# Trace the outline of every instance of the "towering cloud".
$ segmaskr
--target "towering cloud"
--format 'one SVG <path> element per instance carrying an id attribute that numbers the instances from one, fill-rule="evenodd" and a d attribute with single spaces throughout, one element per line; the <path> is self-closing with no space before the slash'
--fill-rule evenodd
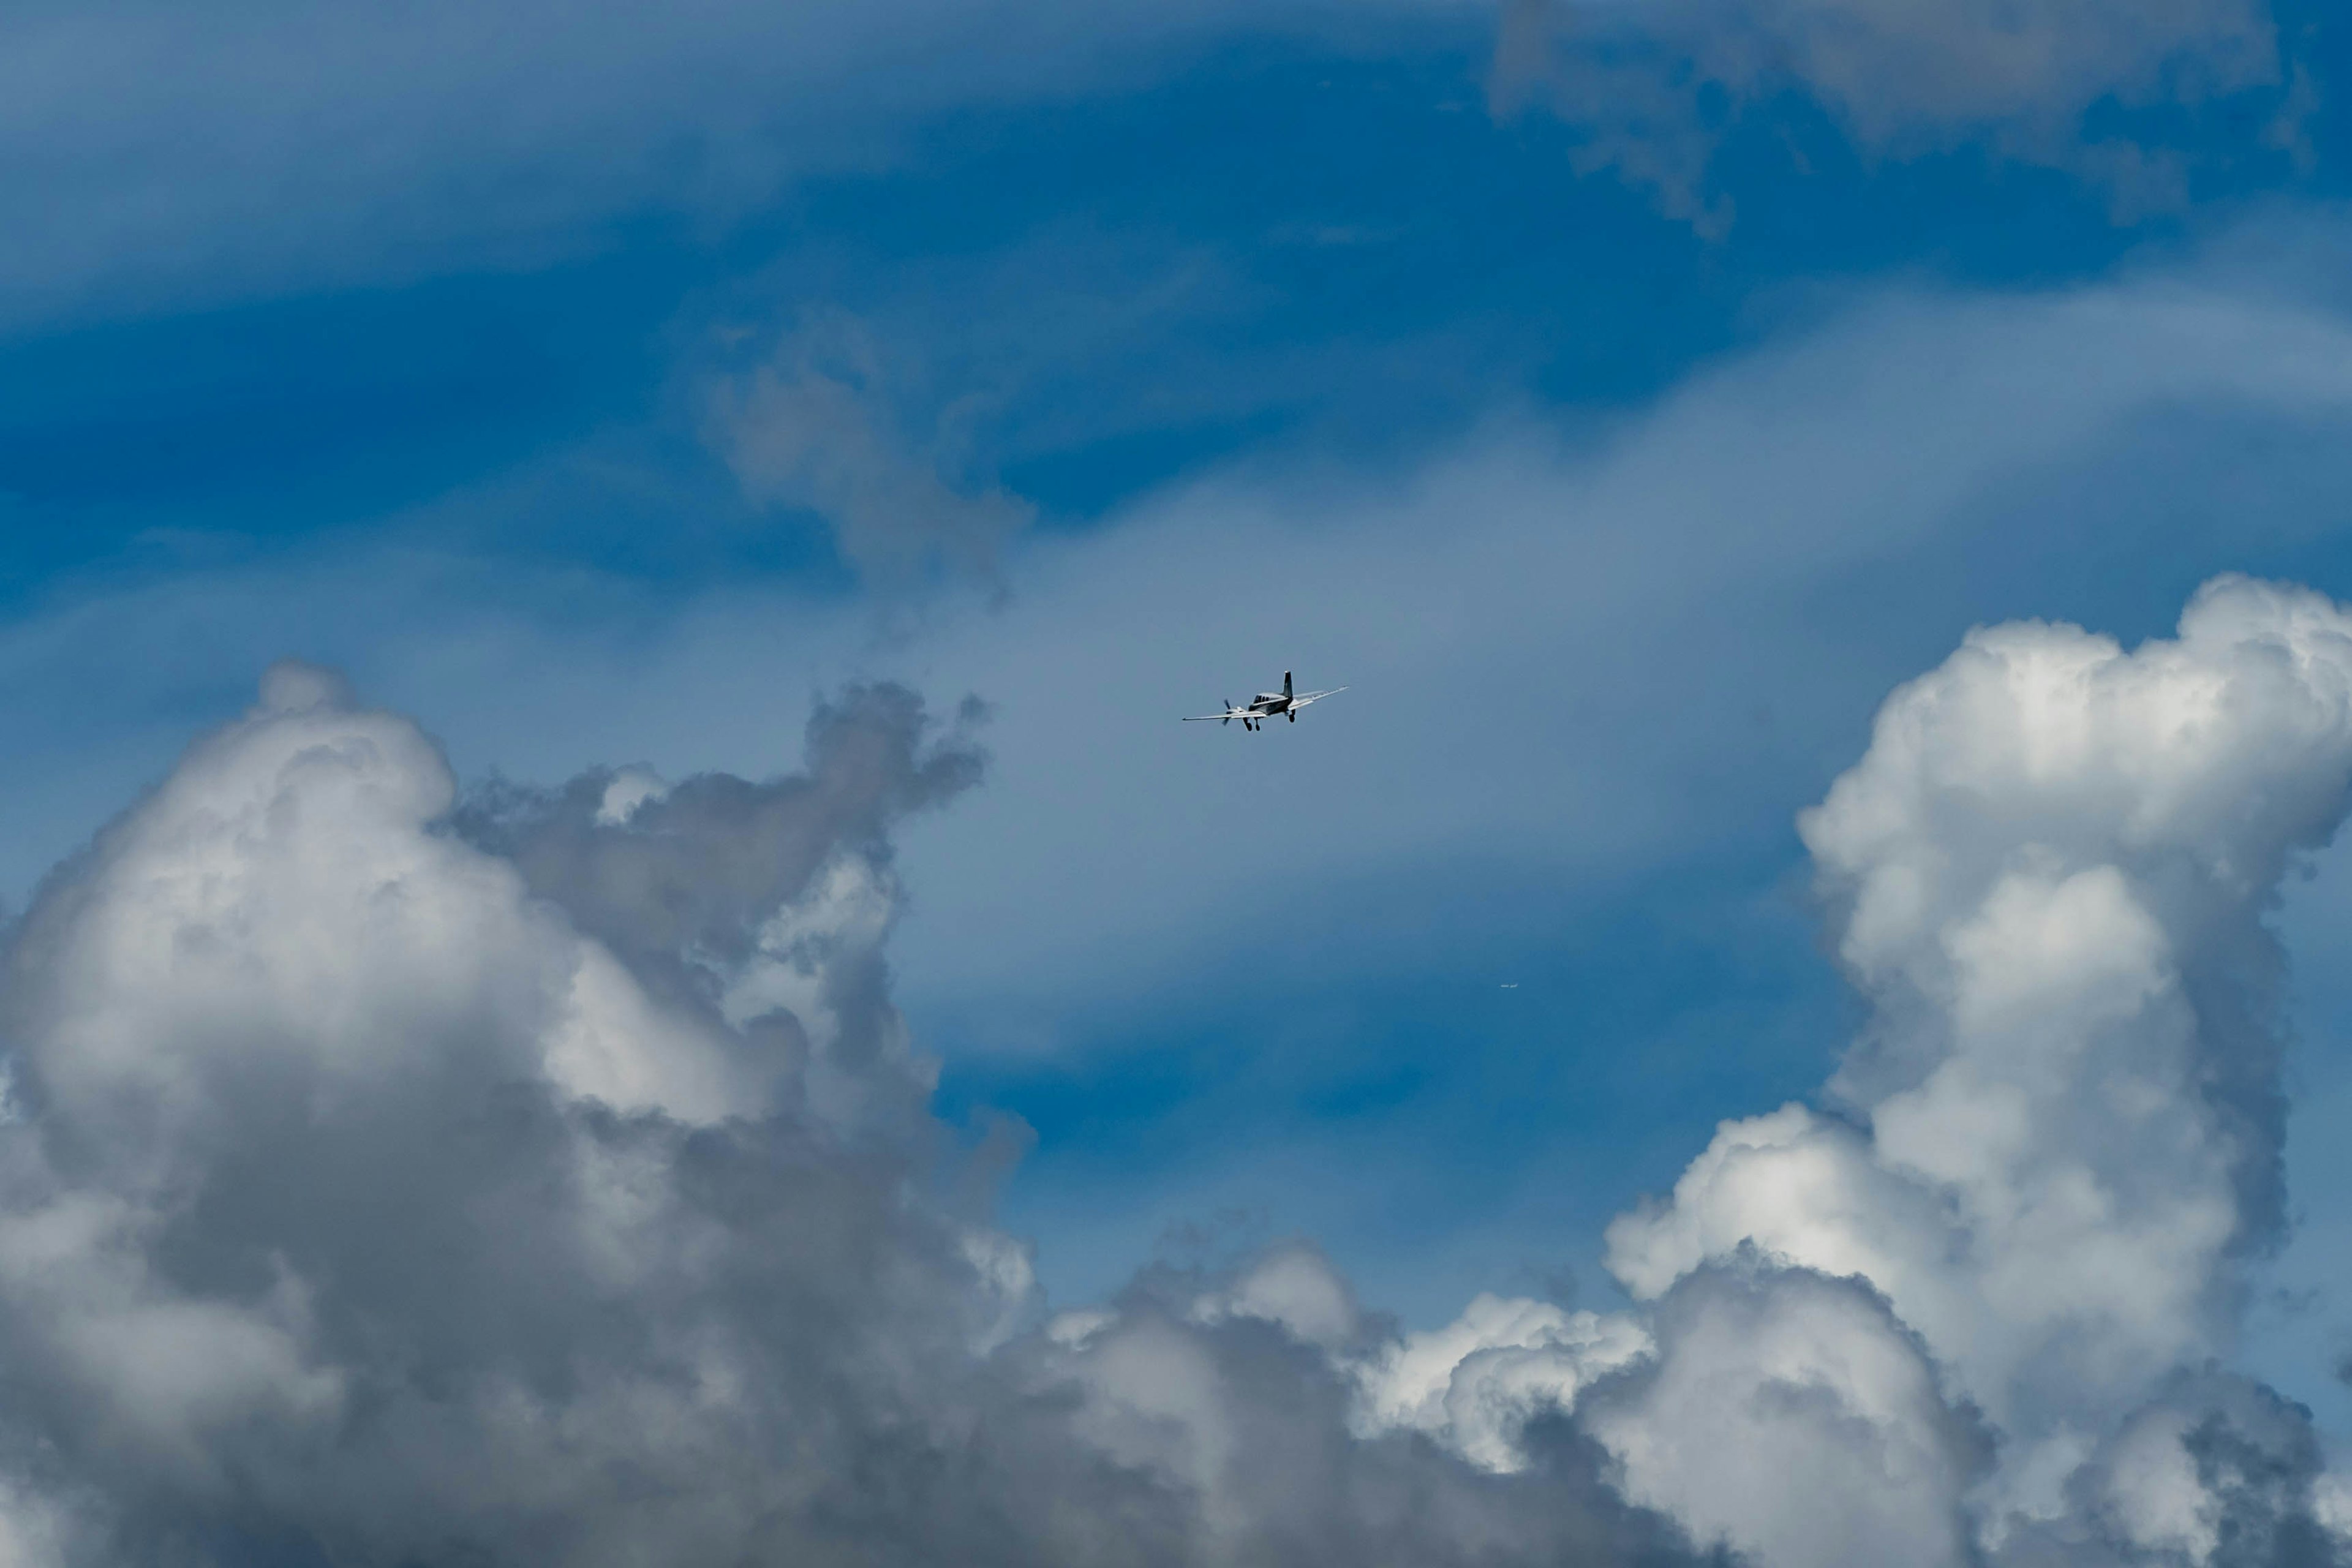
<path id="1" fill-rule="evenodd" d="M 1619 1219 L 1608 1232 L 1610 1267 L 1637 1300 L 1654 1301 L 1655 1358 L 1585 1400 L 1584 1422 L 1620 1460 L 1628 1494 L 1770 1564 L 1971 1562 L 1979 1551 L 2045 1560 L 2308 1561 L 2335 1547 L 2311 1521 L 2316 1452 L 2303 1415 L 2259 1388 L 2204 1369 L 2229 1351 L 2244 1280 L 2238 1263 L 2276 1237 L 2282 1224 L 2279 947 L 2263 920 L 2290 864 L 2336 832 L 2352 784 L 2352 617 L 2315 595 L 2232 579 L 2210 584 L 2187 608 L 2178 638 L 2129 650 L 2074 627 L 2027 623 L 1976 632 L 1947 663 L 1887 700 L 1867 754 L 1801 824 L 1838 921 L 1839 954 L 1873 1016 L 1817 1109 L 1796 1105 L 1724 1126 L 1665 1199 Z"/>

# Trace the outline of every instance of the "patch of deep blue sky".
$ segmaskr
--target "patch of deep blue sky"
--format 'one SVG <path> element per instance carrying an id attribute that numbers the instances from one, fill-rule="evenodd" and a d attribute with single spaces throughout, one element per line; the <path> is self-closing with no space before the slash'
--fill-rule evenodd
<path id="1" fill-rule="evenodd" d="M 2191 247 L 2260 205 L 2322 200 L 2346 185 L 2345 38 L 2315 5 L 2284 16 L 2323 89 L 2305 169 L 2264 140 L 2275 100 L 2259 93 L 2192 110 L 2094 110 L 2098 134 L 2132 133 L 2190 155 L 2198 201 L 2189 211 L 2119 227 L 2104 192 L 2063 171 L 2001 161 L 1973 143 L 1922 159 L 1867 162 L 1793 93 L 1727 123 L 1713 177 L 1738 208 L 1727 236 L 1704 239 L 1612 175 L 1570 173 L 1578 130 L 1547 112 L 1488 113 L 1483 36 L 1419 33 L 1388 49 L 1250 43 L 1209 52 L 1142 90 L 942 117 L 886 168 L 803 184 L 719 232 L 672 219 L 622 220 L 554 264 L 21 331 L 0 346 L 0 600 L 20 615 L 103 586 L 227 562 L 361 552 L 391 537 L 465 555 L 570 616 L 765 577 L 857 595 L 817 517 L 749 508 L 702 440 L 700 389 L 815 311 L 847 311 L 915 373 L 887 390 L 912 427 L 977 388 L 980 467 L 1038 505 L 1042 531 L 1087 530 L 1170 479 L 1266 451 L 1402 466 L 1501 408 L 1538 408 L 1571 426 L 1640 405 L 1719 355 L 1790 327 L 1851 286 L 1895 277 L 1969 287 L 2040 287 L 2097 277 L 2147 251 Z M 1009 1218 L 1041 1234 L 1046 1279 L 1066 1298 L 1097 1294 L 1138 1262 L 1138 1228 L 1231 1213 L 1240 1232 L 1311 1230 L 1387 1305 L 1425 1319 L 1477 1289 L 1591 1269 L 1600 1224 L 1634 1192 L 1670 1180 L 1709 1124 L 1812 1089 L 1851 1023 L 1850 1004 L 1818 952 L 1789 815 L 1860 749 L 1868 710 L 1859 702 L 1693 857 L 1607 886 L 1562 888 L 1493 861 L 1431 870 L 1416 886 L 1267 890 L 1285 913 L 1280 942 L 1204 954 L 1192 984 L 1075 1009 L 1061 1034 L 1084 1048 L 1027 1062 L 971 1048 L 953 1007 L 917 1020 L 948 1061 L 943 1110 L 1018 1111 L 1038 1146 L 1006 1195 Z M 1819 609 L 1879 669 L 1922 668 L 1972 619 L 2070 615 L 2132 638 L 2165 628 L 2197 579 L 2230 564 L 2352 592 L 2352 548 L 2332 532 L 2231 549 L 2227 519 L 2171 515 L 2173 466 L 2228 467 L 2252 506 L 2313 470 L 2275 448 L 2294 433 L 2200 426 L 2177 442 L 2148 431 L 2072 502 L 2069 528 L 1958 531 L 1821 584 Z M 1378 925 L 1426 927 L 1423 959 L 1400 964 Z"/>

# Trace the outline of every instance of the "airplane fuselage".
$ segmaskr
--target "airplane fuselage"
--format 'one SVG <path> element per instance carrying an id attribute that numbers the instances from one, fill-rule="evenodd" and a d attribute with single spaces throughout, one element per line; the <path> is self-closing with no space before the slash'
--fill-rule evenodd
<path id="1" fill-rule="evenodd" d="M 1279 692 L 1261 692 L 1245 705 L 1235 706 L 1229 703 L 1222 713 L 1191 716 L 1185 721 L 1230 721 L 1238 718 L 1248 730 L 1258 730 L 1268 718 L 1284 717 L 1296 723 L 1297 710 L 1344 688 L 1296 694 L 1290 672 L 1286 671 L 1283 689 Z"/>

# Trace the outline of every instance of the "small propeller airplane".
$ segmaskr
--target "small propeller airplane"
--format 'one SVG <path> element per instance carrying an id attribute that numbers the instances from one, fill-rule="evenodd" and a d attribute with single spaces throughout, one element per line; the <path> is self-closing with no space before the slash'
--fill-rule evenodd
<path id="1" fill-rule="evenodd" d="M 1244 722 L 1245 729 L 1255 731 L 1269 718 L 1286 715 L 1290 721 L 1296 722 L 1297 710 L 1316 701 L 1348 689 L 1344 687 L 1294 695 L 1291 671 L 1286 671 L 1280 693 L 1260 693 L 1247 704 L 1236 706 L 1228 701 L 1222 713 L 1185 717 L 1184 721 L 1217 721 L 1226 724 L 1237 719 Z"/>

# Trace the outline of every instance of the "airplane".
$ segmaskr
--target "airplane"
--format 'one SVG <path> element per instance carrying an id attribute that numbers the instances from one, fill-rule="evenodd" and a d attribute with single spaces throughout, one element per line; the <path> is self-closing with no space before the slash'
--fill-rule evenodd
<path id="1" fill-rule="evenodd" d="M 1269 718 L 1286 715 L 1290 721 L 1296 722 L 1297 710 L 1347 689 L 1345 687 L 1294 695 L 1291 672 L 1286 670 L 1282 690 L 1278 693 L 1260 693 L 1248 704 L 1237 706 L 1228 700 L 1223 713 L 1186 717 L 1185 721 L 1217 721 L 1225 724 L 1238 718 L 1246 729 L 1256 731 Z"/>

